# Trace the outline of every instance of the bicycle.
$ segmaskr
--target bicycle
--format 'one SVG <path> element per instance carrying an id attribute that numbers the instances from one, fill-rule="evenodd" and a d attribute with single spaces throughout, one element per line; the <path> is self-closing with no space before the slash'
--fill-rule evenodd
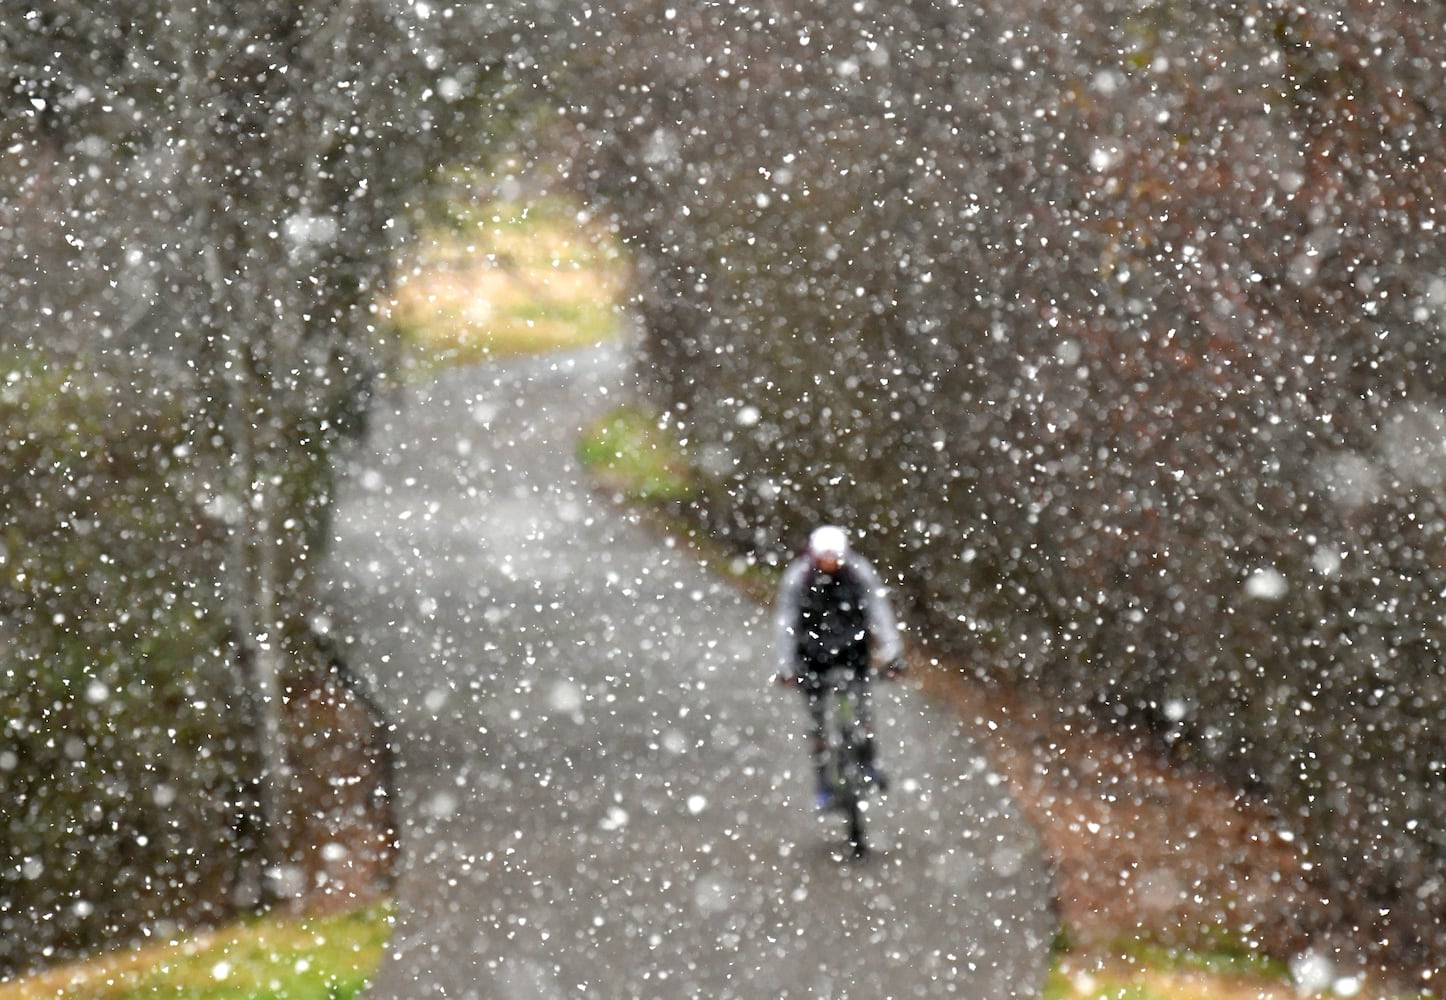
<path id="1" fill-rule="evenodd" d="M 829 793 L 825 810 L 843 812 L 847 822 L 848 842 L 856 859 L 865 856 L 869 851 L 864 829 L 865 802 L 871 792 L 887 790 L 882 775 L 873 764 L 872 739 L 865 723 L 860 721 L 859 700 L 867 697 L 867 686 L 846 677 L 842 671 L 824 675 L 822 685 L 833 698 L 832 731 L 823 748 L 823 786 Z M 886 681 L 898 681 L 906 672 L 906 665 L 896 658 L 876 673 Z M 777 685 L 797 688 L 801 683 L 797 675 L 779 672 L 773 679 Z"/>
<path id="2" fill-rule="evenodd" d="M 858 725 L 855 700 L 859 689 L 845 682 L 831 684 L 834 701 L 832 738 L 826 750 L 825 764 L 826 784 L 833 794 L 830 809 L 841 812 L 846 817 L 848 842 L 855 858 L 863 858 L 869 851 L 864 826 L 865 799 L 878 784 L 865 756 L 866 740 Z"/>

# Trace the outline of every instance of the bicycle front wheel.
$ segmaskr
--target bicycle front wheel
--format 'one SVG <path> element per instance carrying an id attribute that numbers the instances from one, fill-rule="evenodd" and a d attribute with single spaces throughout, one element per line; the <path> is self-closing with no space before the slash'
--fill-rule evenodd
<path id="1" fill-rule="evenodd" d="M 845 807 L 848 820 L 848 834 L 849 844 L 855 857 L 862 857 L 868 853 L 868 846 L 865 838 L 862 801 L 856 796 L 848 802 Z"/>

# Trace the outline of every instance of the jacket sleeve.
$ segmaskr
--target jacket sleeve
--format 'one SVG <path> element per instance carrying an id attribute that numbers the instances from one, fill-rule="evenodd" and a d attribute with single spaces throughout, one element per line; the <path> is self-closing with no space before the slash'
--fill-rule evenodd
<path id="1" fill-rule="evenodd" d="M 800 594 L 806 567 L 802 560 L 795 560 L 785 571 L 774 602 L 773 617 L 776 664 L 775 671 L 777 675 L 785 677 L 796 677 L 797 670 L 795 633 L 800 613 Z"/>
<path id="2" fill-rule="evenodd" d="M 865 585 L 868 596 L 866 610 L 868 625 L 874 644 L 875 662 L 886 663 L 902 655 L 903 645 L 897 621 L 891 606 L 888 590 L 872 565 L 866 560 L 856 555 L 852 557 L 854 568 Z"/>

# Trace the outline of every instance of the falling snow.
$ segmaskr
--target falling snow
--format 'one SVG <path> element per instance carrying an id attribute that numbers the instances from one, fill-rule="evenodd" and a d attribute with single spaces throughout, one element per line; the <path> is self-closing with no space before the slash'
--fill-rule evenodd
<path id="1" fill-rule="evenodd" d="M 897 782 L 864 813 L 879 851 L 865 863 L 843 858 L 836 815 L 813 812 L 798 699 L 770 687 L 769 587 L 816 523 L 846 523 L 898 601 L 911 662 L 976 690 L 1047 706 L 1073 737 L 1098 725 L 1146 759 L 1268 810 L 1279 878 L 1317 903 L 1291 926 L 1250 923 L 1256 898 L 1210 898 L 1169 858 L 1117 875 L 1133 913 L 1207 913 L 1130 928 L 1174 945 L 1231 933 L 1279 961 L 1301 994 L 1363 995 L 1374 972 L 1429 990 L 1446 954 L 1442 781 L 1446 776 L 1446 388 L 1440 375 L 1446 270 L 1438 239 L 1446 66 L 1441 21 L 1404 0 L 1343 0 L 1342 4 L 903 3 L 528 4 L 385 0 L 210 7 L 137 0 L 123 19 L 81 0 L 52 0 L 0 17 L 0 407 L 7 430 L 0 476 L 0 690 L 8 706 L 0 748 L 0 978 L 134 942 L 181 937 L 275 904 L 336 909 L 395 899 L 396 931 L 371 996 L 1037 996 L 1052 964 L 1063 863 L 1042 801 L 1121 799 L 1125 760 L 1070 757 L 1048 737 L 1016 771 L 999 743 L 1010 722 L 954 710 L 933 682 L 876 691 L 880 749 Z M 650 482 L 633 492 L 610 479 L 626 447 L 583 467 L 584 437 L 619 413 L 641 414 Z M 404 285 L 445 318 L 451 343 L 424 356 L 398 305 Z M 473 330 L 500 335 L 518 284 L 524 357 L 470 344 Z M 561 218 L 572 234 L 532 273 L 525 256 Z M 1068 833 L 1079 843 L 1120 834 L 1081 809 Z M 536 350 L 587 314 L 598 327 L 564 350 Z M 206 967 L 216 983 L 243 978 L 230 958 Z M 587 285 L 604 256 L 623 278 Z"/>

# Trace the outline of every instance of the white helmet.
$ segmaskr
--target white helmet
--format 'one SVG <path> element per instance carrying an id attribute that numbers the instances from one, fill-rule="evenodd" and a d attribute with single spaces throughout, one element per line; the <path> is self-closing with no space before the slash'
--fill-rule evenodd
<path id="1" fill-rule="evenodd" d="M 808 552 L 814 559 L 829 558 L 843 561 L 849 550 L 848 536 L 843 528 L 831 525 L 817 527 L 810 535 L 808 545 Z"/>

